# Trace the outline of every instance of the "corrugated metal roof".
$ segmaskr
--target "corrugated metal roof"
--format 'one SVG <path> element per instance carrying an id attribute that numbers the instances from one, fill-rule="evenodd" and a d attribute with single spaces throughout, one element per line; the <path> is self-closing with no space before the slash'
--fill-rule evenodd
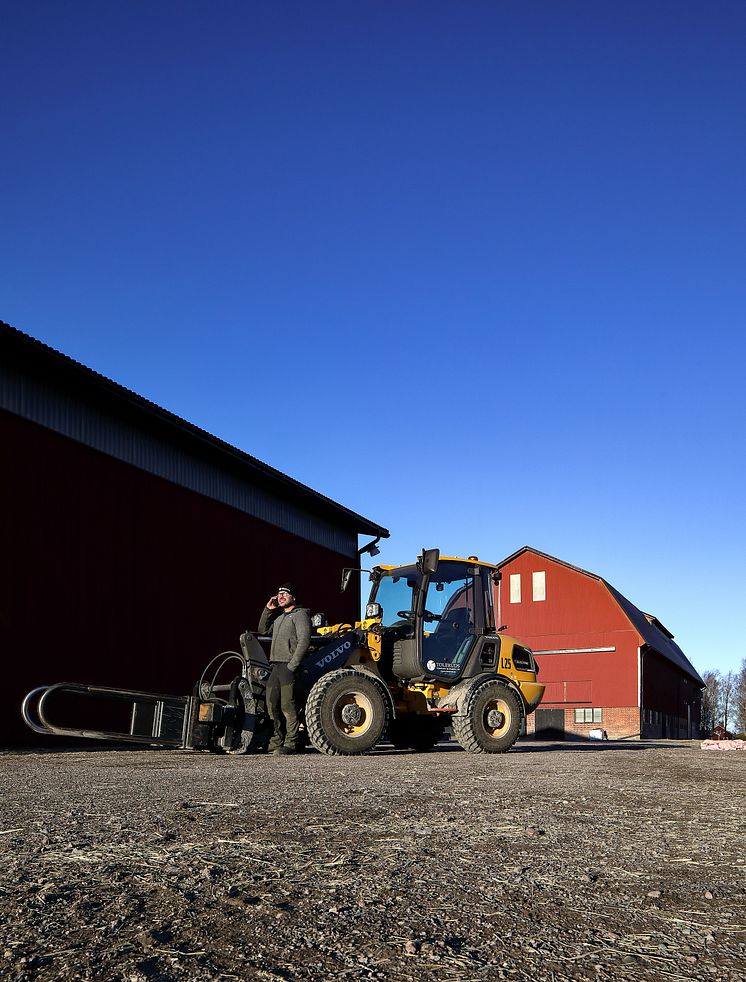
<path id="1" fill-rule="evenodd" d="M 501 569 L 523 553 L 529 552 L 564 566 L 603 584 L 622 610 L 640 637 L 641 641 L 653 649 L 703 686 L 704 682 L 678 645 L 673 640 L 673 636 L 656 618 L 641 611 L 601 576 L 581 568 L 529 546 L 524 546 L 496 565 Z"/>
<path id="2" fill-rule="evenodd" d="M 648 617 L 604 579 L 603 582 L 626 615 L 639 635 L 648 645 L 691 677 L 703 687 L 704 682 L 678 645 L 673 641 L 673 635 L 664 633 L 657 625 L 655 621 L 651 622 Z"/>
<path id="3" fill-rule="evenodd" d="M 0 406 L 8 410 L 150 472 L 238 508 L 302 536 L 343 551 L 349 551 L 349 536 L 357 533 L 388 538 L 388 530 L 288 476 L 16 328 L 0 320 Z"/>

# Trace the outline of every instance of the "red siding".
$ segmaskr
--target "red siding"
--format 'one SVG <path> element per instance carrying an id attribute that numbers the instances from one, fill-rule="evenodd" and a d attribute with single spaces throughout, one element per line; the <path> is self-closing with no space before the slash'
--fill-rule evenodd
<path id="1" fill-rule="evenodd" d="M 3 581 L 0 587 L 0 644 L 4 657 L 0 710 L 0 742 L 33 739 L 19 718 L 21 696 L 35 686 L 56 681 L 80 681 L 179 693 L 189 692 L 206 662 L 218 651 L 237 648 L 241 631 L 256 628 L 263 600 L 285 579 L 292 578 L 299 586 L 304 603 L 335 618 L 352 620 L 357 612 L 357 594 L 353 587 L 340 596 L 339 583 L 343 566 L 355 565 L 355 557 L 334 553 L 227 506 L 153 476 L 8 413 L 0 412 L 3 479 L 0 483 L 0 512 L 3 516 Z"/>
<path id="2" fill-rule="evenodd" d="M 670 660 L 651 648 L 635 627 L 635 618 L 645 618 L 630 604 L 631 613 L 619 603 L 629 604 L 599 579 L 527 548 L 501 566 L 502 579 L 497 589 L 501 620 L 509 633 L 525 641 L 535 651 L 611 648 L 615 650 L 536 655 L 540 668 L 539 678 L 547 688 L 537 715 L 528 721 L 528 732 L 555 733 L 558 728 L 586 736 L 592 727 L 601 726 L 613 739 L 641 734 L 646 737 L 692 737 L 698 733 L 700 701 L 698 682 Z M 546 573 L 546 600 L 533 601 L 532 573 L 542 571 Z M 521 574 L 521 603 L 510 604 L 510 574 Z M 601 721 L 575 721 L 576 708 L 601 709 Z M 638 677 L 640 646 L 644 646 L 641 682 Z M 555 710 L 565 711 L 558 722 Z"/>
<path id="3" fill-rule="evenodd" d="M 643 660 L 643 706 L 655 712 L 654 719 L 643 718 L 643 733 L 648 736 L 683 737 L 696 735 L 699 731 L 701 700 L 699 688 L 673 665 L 654 651 L 647 651 Z"/>
<path id="4" fill-rule="evenodd" d="M 501 621 L 506 627 L 507 633 L 524 641 L 534 650 L 605 648 L 613 647 L 615 651 L 539 655 L 540 681 L 548 687 L 542 706 L 566 704 L 606 707 L 626 707 L 638 705 L 638 636 L 602 582 L 571 568 L 530 552 L 524 552 L 501 569 L 502 579 L 498 587 Z M 546 601 L 532 600 L 532 572 L 546 573 Z M 510 604 L 510 574 L 521 574 L 521 603 Z"/>

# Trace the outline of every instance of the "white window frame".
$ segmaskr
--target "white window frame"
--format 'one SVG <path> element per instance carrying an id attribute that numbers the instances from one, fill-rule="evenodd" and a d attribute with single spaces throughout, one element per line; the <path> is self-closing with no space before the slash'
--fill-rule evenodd
<path id="1" fill-rule="evenodd" d="M 589 707 L 579 707 L 575 709 L 575 723 L 582 725 L 590 725 L 603 722 L 603 715 L 602 708 L 598 707 L 591 708 Z"/>
<path id="2" fill-rule="evenodd" d="M 545 571 L 537 571 L 532 573 L 532 598 L 534 602 L 542 602 L 546 600 L 546 575 Z"/>
<path id="3" fill-rule="evenodd" d="M 512 604 L 521 602 L 521 573 L 516 574 L 510 574 L 510 603 Z"/>

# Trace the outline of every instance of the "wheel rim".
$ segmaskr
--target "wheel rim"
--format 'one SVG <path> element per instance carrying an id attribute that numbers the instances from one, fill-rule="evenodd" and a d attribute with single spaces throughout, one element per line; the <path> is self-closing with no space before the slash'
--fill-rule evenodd
<path id="1" fill-rule="evenodd" d="M 511 721 L 511 711 L 506 701 L 501 698 L 495 698 L 488 701 L 484 708 L 483 718 L 484 728 L 488 736 L 496 739 L 502 737 L 509 730 Z"/>
<path id="2" fill-rule="evenodd" d="M 373 707 L 369 698 L 361 692 L 347 692 L 336 699 L 333 706 L 332 715 L 335 725 L 339 731 L 349 737 L 359 737 L 367 733 L 372 724 L 374 716 Z"/>

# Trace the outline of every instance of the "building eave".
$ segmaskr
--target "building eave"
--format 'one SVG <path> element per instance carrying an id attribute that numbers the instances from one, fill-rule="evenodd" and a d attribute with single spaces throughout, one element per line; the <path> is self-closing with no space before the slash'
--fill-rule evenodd
<path id="1" fill-rule="evenodd" d="M 240 477 L 352 532 L 384 538 L 390 534 L 387 529 L 318 492 L 192 423 L 7 323 L 0 321 L 0 349 L 4 362 L 31 373 L 36 377 L 74 394 L 97 408 L 153 433 L 217 466 L 223 467 Z"/>

